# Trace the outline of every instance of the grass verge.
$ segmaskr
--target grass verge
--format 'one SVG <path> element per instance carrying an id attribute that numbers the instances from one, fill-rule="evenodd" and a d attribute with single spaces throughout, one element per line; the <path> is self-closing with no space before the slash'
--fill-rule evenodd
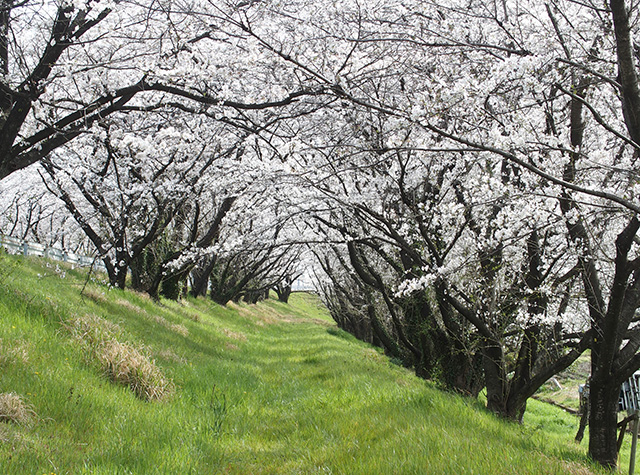
<path id="1" fill-rule="evenodd" d="M 224 308 L 205 300 L 163 301 L 159 306 L 143 295 L 106 288 L 99 283 L 91 283 L 89 297 L 79 295 L 86 276 L 77 269 L 66 268 L 61 273 L 44 260 L 8 258 L 16 269 L 0 284 L 0 393 L 16 393 L 36 416 L 27 425 L 0 421 L 0 473 L 113 474 L 231 473 L 438 474 L 576 474 L 601 473 L 584 461 L 586 449 L 571 442 L 578 421 L 557 409 L 532 400 L 523 426 L 503 422 L 485 411 L 479 402 L 443 392 L 386 359 L 380 352 L 336 328 L 313 295 L 294 294 L 288 306 L 272 299 L 254 306 L 237 303 Z M 104 374 L 129 373 L 117 364 L 96 363 L 105 351 L 108 361 L 132 360 L 152 363 L 172 388 L 160 404 L 136 393 L 126 380 L 116 384 Z"/>

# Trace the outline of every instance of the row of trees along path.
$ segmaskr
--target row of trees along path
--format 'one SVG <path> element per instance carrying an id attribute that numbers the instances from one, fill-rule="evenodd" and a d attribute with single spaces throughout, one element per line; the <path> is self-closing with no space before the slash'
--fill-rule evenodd
<path id="1" fill-rule="evenodd" d="M 124 288 L 129 271 L 135 288 L 176 299 L 189 279 L 193 295 L 208 294 L 219 303 L 243 297 L 252 302 L 274 287 L 285 300 L 296 277 L 314 272 L 323 297 L 340 326 L 381 347 L 425 378 L 439 378 L 446 386 L 474 397 L 486 386 L 488 408 L 502 416 L 520 422 L 528 399 L 549 378 L 589 348 L 592 362 L 589 457 L 606 467 L 617 466 L 616 413 L 619 384 L 640 367 L 640 331 L 636 315 L 640 305 L 639 202 L 640 114 L 638 10 L 623 0 L 589 1 L 469 0 L 462 9 L 457 1 L 323 2 L 296 0 L 283 5 L 260 2 L 219 2 L 67 0 L 63 1 L 0 0 L 0 204 L 3 208 L 2 226 L 41 236 L 72 217 L 77 241 L 90 241 L 103 262 L 112 285 Z M 47 220 L 33 220 L 35 193 L 48 205 Z"/>

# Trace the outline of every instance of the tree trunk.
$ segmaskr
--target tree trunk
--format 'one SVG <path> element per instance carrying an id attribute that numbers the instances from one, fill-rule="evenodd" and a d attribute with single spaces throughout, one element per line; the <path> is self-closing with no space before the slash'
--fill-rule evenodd
<path id="1" fill-rule="evenodd" d="M 521 424 L 526 410 L 528 398 L 524 397 L 520 394 L 518 394 L 513 397 L 508 398 L 506 410 L 504 416 L 507 419 Z"/>
<path id="2" fill-rule="evenodd" d="M 282 283 L 275 286 L 274 285 L 274 289 L 277 295 L 280 302 L 287 303 L 292 292 L 292 286 L 289 284 Z"/>
<path id="3" fill-rule="evenodd" d="M 374 333 L 380 343 L 380 347 L 384 349 L 386 354 L 390 355 L 390 356 L 402 359 L 403 353 L 400 347 L 387 331 L 378 318 L 375 308 L 371 303 L 367 307 L 367 313 Z"/>
<path id="4" fill-rule="evenodd" d="M 162 279 L 160 294 L 164 297 L 171 300 L 178 300 L 182 296 L 183 282 L 185 280 L 188 273 L 189 270 L 169 275 Z"/>
<path id="5" fill-rule="evenodd" d="M 533 325 L 525 329 L 517 358 L 513 378 L 508 382 L 506 412 L 507 418 L 521 422 L 525 413 L 527 400 L 529 395 L 523 391 L 531 381 L 532 371 L 536 359 L 537 353 L 538 341 L 540 337 L 540 329 L 539 325 Z M 534 315 L 539 314 L 536 306 L 538 301 L 534 293 L 534 298 L 529 304 L 530 313 Z"/>
<path id="6" fill-rule="evenodd" d="M 193 297 L 206 296 L 207 288 L 210 276 L 215 266 L 216 262 L 215 256 L 208 258 L 202 262 L 193 270 L 193 281 L 191 290 L 191 294 Z"/>
<path id="7" fill-rule="evenodd" d="M 614 469 L 617 467 L 618 452 L 617 445 L 617 410 L 619 394 L 619 388 L 607 381 L 600 381 L 592 379 L 590 385 L 590 411 L 589 424 L 590 428 L 589 445 L 589 454 L 592 459 L 607 468 Z"/>
<path id="8" fill-rule="evenodd" d="M 124 290 L 126 286 L 127 267 L 125 266 L 116 265 L 114 275 L 110 277 L 110 284 L 115 287 Z"/>
<path id="9" fill-rule="evenodd" d="M 483 364 L 485 376 L 485 384 L 487 392 L 487 408 L 499 416 L 508 417 L 506 401 L 506 375 L 504 369 L 503 352 L 499 342 L 486 340 L 483 350 Z"/>

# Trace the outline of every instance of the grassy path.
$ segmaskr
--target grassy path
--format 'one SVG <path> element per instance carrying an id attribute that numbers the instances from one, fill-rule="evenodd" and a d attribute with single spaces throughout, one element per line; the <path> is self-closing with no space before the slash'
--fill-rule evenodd
<path id="1" fill-rule="evenodd" d="M 571 443 L 576 421 L 571 416 L 533 401 L 524 426 L 505 423 L 486 413 L 478 402 L 445 393 L 390 362 L 384 355 L 337 329 L 313 296 L 295 293 L 289 306 L 272 300 L 254 306 L 232 304 L 224 308 L 205 300 L 157 305 L 143 295 L 107 289 L 94 282 L 81 298 L 82 272 L 55 268 L 42 261 L 27 259 L 0 280 L 0 393 L 19 395 L 28 412 L 22 421 L 0 422 L 0 473 L 15 474 L 187 474 L 331 473 L 338 474 L 594 474 L 583 462 L 585 448 Z M 111 382 L 96 357 L 102 340 L 88 344 L 90 332 L 76 322 L 91 322 L 94 334 L 107 341 L 116 341 L 147 357 L 172 383 L 169 395 L 157 401 L 144 401 L 127 386 Z M 15 261 L 5 258 L 2 267 Z"/>

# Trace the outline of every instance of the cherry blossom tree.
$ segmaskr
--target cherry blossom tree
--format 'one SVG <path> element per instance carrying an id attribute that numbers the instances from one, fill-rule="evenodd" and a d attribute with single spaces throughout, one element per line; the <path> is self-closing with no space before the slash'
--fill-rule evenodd
<path id="1" fill-rule="evenodd" d="M 150 2 L 93 0 L 65 1 L 22 1 L 4 0 L 0 5 L 0 127 L 0 179 L 41 160 L 58 148 L 70 142 L 110 115 L 135 110 L 151 111 L 169 108 L 185 110 L 229 120 L 236 119 L 244 125 L 256 125 L 251 112 L 281 108 L 322 92 L 291 75 L 291 69 L 282 58 L 261 56 L 262 46 L 243 31 L 235 17 L 247 18 L 242 6 L 205 4 L 203 10 L 195 10 L 184 2 L 157 0 Z"/>
<path id="2" fill-rule="evenodd" d="M 596 390 L 590 397 L 595 411 L 591 415 L 590 457 L 608 467 L 616 466 L 615 405 L 618 384 L 638 368 L 634 316 L 637 309 L 635 263 L 638 206 L 633 172 L 638 153 L 635 111 L 637 107 L 637 59 L 632 39 L 636 32 L 636 13 L 622 1 L 613 1 L 598 7 L 590 3 L 554 2 L 546 5 L 529 2 L 472 2 L 463 9 L 454 3 L 391 5 L 395 16 L 370 10 L 351 17 L 352 35 L 343 39 L 353 44 L 353 59 L 343 71 L 339 88 L 333 88 L 336 96 L 357 106 L 404 120 L 420 128 L 428 139 L 421 148 L 444 152 L 455 148 L 485 157 L 492 163 L 508 163 L 506 170 L 528 182 L 541 179 L 534 193 L 555 198 L 565 223 L 563 232 L 582 282 L 584 316 L 589 318 L 593 368 Z M 492 265 L 480 273 L 481 281 L 489 276 L 497 247 L 487 247 Z M 381 53 L 382 45 L 394 49 L 393 59 Z M 402 143 L 402 134 L 387 142 L 387 147 Z M 356 62 L 358 56 L 370 59 Z"/>
<path id="3" fill-rule="evenodd" d="M 402 358 L 422 376 L 444 375 L 450 387 L 472 394 L 487 386 L 489 407 L 496 412 L 519 421 L 527 400 L 548 378 L 577 358 L 591 339 L 582 333 L 587 324 L 584 318 L 562 327 L 557 325 L 568 319 L 566 298 L 575 275 L 561 234 L 555 230 L 561 220 L 557 200 L 534 195 L 540 184 L 516 178 L 502 160 L 489 160 L 468 151 L 432 151 L 412 145 L 408 128 L 403 149 L 376 146 L 386 142 L 382 136 L 397 132 L 382 121 L 376 121 L 374 126 L 361 122 L 354 127 L 359 137 L 351 136 L 344 148 L 336 147 L 331 151 L 342 158 L 340 173 L 333 167 L 324 179 L 317 180 L 334 205 L 316 219 L 342 237 L 346 248 L 339 260 L 343 269 L 351 268 L 351 277 L 368 287 L 366 301 L 377 295 L 389 316 L 385 335 L 375 313 L 368 311 L 371 328 L 390 354 L 405 352 Z M 333 275 L 333 294 L 344 294 L 345 284 Z M 478 386 L 477 366 L 484 366 L 483 384 Z M 337 270 L 321 260 L 329 276 Z M 438 368 L 438 362 L 453 363 L 446 369 Z M 565 350 L 567 344 L 576 344 L 578 348 Z M 326 161 L 335 164 L 335 155 Z M 506 376 L 515 371 L 513 379 Z"/>
<path id="4" fill-rule="evenodd" d="M 210 250 L 209 290 L 211 299 L 221 304 L 244 297 L 250 304 L 267 295 L 269 290 L 291 280 L 291 276 L 299 273 L 298 266 L 303 254 L 306 242 L 305 229 L 301 228 L 295 206 L 290 200 L 292 195 L 282 195 L 289 187 L 278 184 L 278 177 L 282 175 L 281 163 L 267 163 L 268 160 L 262 162 L 252 175 L 252 182 L 243 193 L 238 196 L 231 211 L 225 217 L 224 225 L 216 242 Z"/>
<path id="5" fill-rule="evenodd" d="M 90 247 L 84 234 L 75 224 L 63 205 L 50 194 L 37 175 L 22 172 L 0 182 L 0 229 L 4 235 L 13 237 L 20 240 L 38 243 L 48 247 L 56 247 L 75 253 L 88 253 Z"/>
<path id="6" fill-rule="evenodd" d="M 616 466 L 616 406 L 618 385 L 640 367 L 637 311 L 640 306 L 637 161 L 640 155 L 640 87 L 638 83 L 638 9 L 621 0 L 595 2 L 506 0 L 360 2 L 198 2 L 159 0 L 143 2 L 1 0 L 0 11 L 0 179 L 42 161 L 50 188 L 59 196 L 111 268 L 113 284 L 121 285 L 124 273 L 161 235 L 167 244 L 151 286 L 157 290 L 160 280 L 193 271 L 196 294 L 208 282 L 220 302 L 282 283 L 295 274 L 299 243 L 311 244 L 326 277 L 322 287 L 339 323 L 429 377 L 443 370 L 442 361 L 455 361 L 465 382 L 447 373 L 449 386 L 475 393 L 479 357 L 490 410 L 519 421 L 528 398 L 549 377 L 590 347 L 592 355 L 590 457 L 606 467 Z M 217 174 L 208 174 L 212 161 L 231 161 L 234 154 L 250 165 L 242 174 L 243 189 L 206 195 Z M 22 210 L 40 212 L 28 198 L 18 207 L 28 233 L 40 228 Z"/>
<path id="7" fill-rule="evenodd" d="M 107 269 L 111 284 L 123 289 L 128 269 L 150 244 L 157 239 L 198 191 L 198 182 L 214 164 L 224 167 L 219 161 L 226 156 L 223 130 L 218 130 L 219 136 L 217 141 L 209 137 L 210 127 L 202 128 L 202 121 L 197 119 L 180 122 L 177 116 L 172 117 L 173 126 L 162 127 L 153 115 L 146 120 L 138 115 L 132 115 L 129 122 L 112 123 L 77 141 L 72 148 L 64 148 L 58 156 L 42 161 L 50 190 L 58 196 L 97 250 Z"/>

